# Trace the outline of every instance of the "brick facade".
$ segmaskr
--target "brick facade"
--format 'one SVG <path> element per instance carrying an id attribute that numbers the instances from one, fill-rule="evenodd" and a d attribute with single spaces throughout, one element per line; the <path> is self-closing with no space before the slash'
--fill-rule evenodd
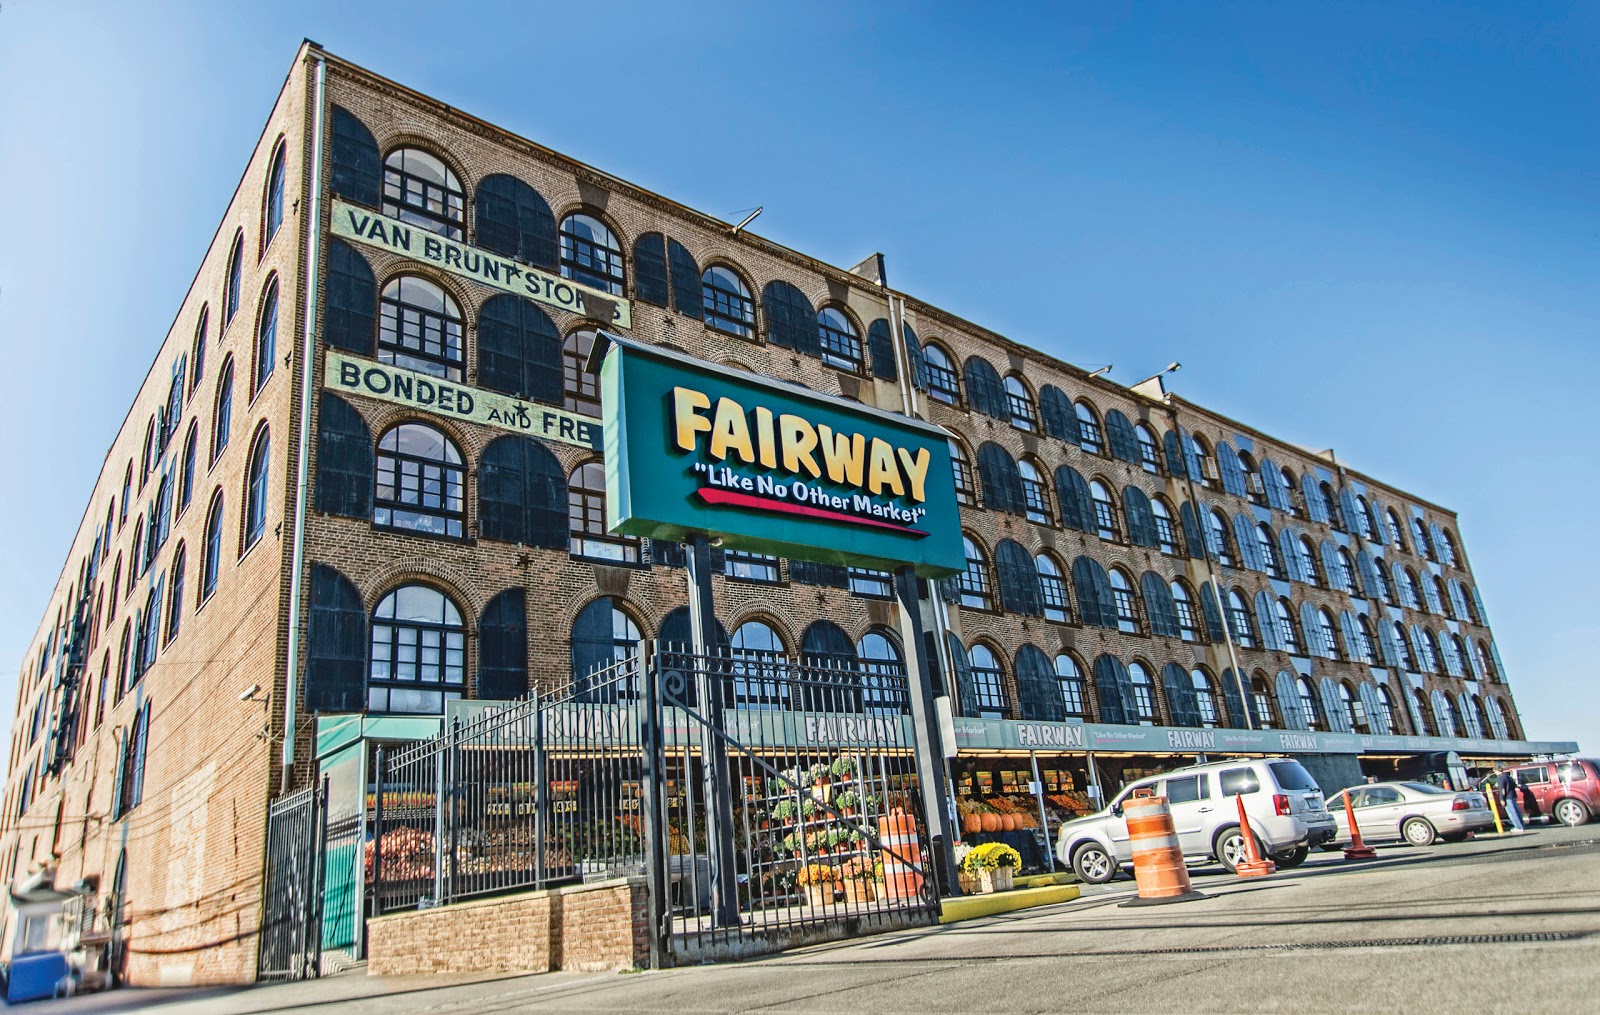
<path id="1" fill-rule="evenodd" d="M 107 895 L 126 856 L 127 975 L 133 983 L 241 981 L 254 976 L 266 804 L 282 791 L 310 783 L 313 718 L 298 693 L 292 734 L 284 726 L 289 626 L 309 608 L 309 581 L 290 604 L 301 386 L 322 376 L 321 332 L 311 363 L 302 354 L 312 233 L 325 270 L 327 217 L 307 228 L 313 170 L 328 181 L 333 152 L 312 167 L 315 59 L 327 60 L 326 101 L 359 117 L 384 153 L 404 144 L 423 148 L 451 166 L 467 197 L 467 243 L 473 243 L 472 195 L 487 174 L 509 173 L 536 188 L 559 220 L 579 209 L 604 221 L 617 236 L 627 270 L 635 337 L 898 412 L 909 409 L 956 434 L 973 464 L 984 441 L 1042 464 L 1055 523 L 1061 519 L 1053 475 L 1062 464 L 1119 492 L 1131 483 L 1178 506 L 1190 499 L 1186 482 L 937 400 L 905 383 L 838 369 L 768 342 L 762 286 L 781 279 L 848 316 L 861 340 L 897 299 L 923 345 L 943 348 L 957 366 L 974 355 L 1021 379 L 1034 398 L 1046 384 L 1164 434 L 1178 422 L 1213 447 L 1225 439 L 1302 476 L 1309 472 L 1449 531 L 1457 552 L 1454 566 L 1391 545 L 1378 547 L 1385 560 L 1474 585 L 1454 513 L 1198 406 L 1137 393 L 878 285 L 692 211 L 308 47 L 296 59 L 227 212 L 114 442 L 34 644 L 24 659 L 0 836 L 0 872 L 9 877 L 52 864 L 62 885 L 94 875 Z M 396 423 L 420 418 L 448 435 L 466 461 L 466 539 L 433 538 L 318 512 L 307 497 L 304 561 L 334 567 L 355 586 L 367 611 L 399 584 L 424 581 L 449 595 L 467 626 L 466 672 L 476 674 L 478 620 L 491 598 L 509 588 L 527 589 L 529 687 L 558 688 L 569 679 L 572 620 L 595 598 L 614 597 L 648 638 L 687 599 L 682 568 L 611 565 L 478 537 L 478 456 L 500 430 L 419 415 L 374 399 L 350 398 L 375 440 Z M 1020 699 L 1012 664 L 1021 645 L 1075 654 L 1086 672 L 1089 718 L 1098 714 L 1090 662 L 1102 653 L 1146 663 L 1155 679 L 1158 722 L 1171 720 L 1158 682 L 1162 665 L 1203 666 L 1217 678 L 1229 666 L 1226 647 L 930 602 L 927 619 L 947 623 L 964 645 L 990 644 L 1001 661 L 1013 711 Z M 742 277 L 756 304 L 752 339 L 633 297 L 633 240 L 654 230 L 684 245 L 702 268 L 722 264 Z M 777 585 L 718 578 L 716 612 L 730 633 L 752 617 L 767 621 L 796 652 L 808 623 L 830 619 L 852 638 L 899 623 L 892 603 L 789 581 L 787 563 Z M 1075 557 L 1199 586 L 1210 578 L 1202 562 L 1086 533 L 972 505 L 962 511 L 964 529 L 991 555 L 1003 537 L 1057 557 L 1067 578 Z M 1374 604 L 1328 588 L 1222 568 L 1223 586 L 1395 620 L 1493 645 L 1486 619 Z M 119 678 L 120 642 L 157 581 L 170 593 L 178 547 L 187 555 L 180 630 L 135 684 Z M 60 776 L 43 775 L 51 717 L 62 709 L 55 678 L 74 605 L 86 595 L 91 606 L 74 752 Z M 180 468 L 191 425 L 199 438 L 193 493 L 144 575 L 128 578 L 132 533 L 165 468 Z M 490 287 L 362 247 L 379 287 L 402 271 L 434 281 L 460 305 L 465 321 L 465 384 L 478 381 L 477 327 Z M 173 364 L 185 356 L 193 379 L 196 327 L 209 320 L 203 378 L 185 393 L 171 445 L 144 480 L 140 461 L 147 424 L 168 401 Z M 1279 671 L 1398 687 L 1399 675 L 1352 662 L 1241 648 L 1241 668 L 1270 682 Z M 142 802 L 119 820 L 114 805 L 122 741 L 144 702 L 151 706 Z M 1470 681 L 1441 670 L 1406 677 L 1422 691 L 1497 698 L 1515 738 L 1522 729 L 1504 674 Z M 1253 507 L 1212 480 L 1198 493 L 1230 514 L 1251 513 L 1359 551 L 1364 542 L 1307 517 Z M 251 450 L 269 432 L 265 532 L 245 551 L 243 521 Z M 253 383 L 261 298 L 272 278 L 280 291 L 274 369 L 258 392 Z M 207 510 L 219 495 L 224 523 L 216 593 L 200 597 Z M 286 166 L 283 226 L 263 238 L 264 189 L 281 138 Z M 211 460 L 218 381 L 228 358 L 235 368 L 228 446 Z M 238 315 L 224 321 L 230 257 L 236 233 L 244 249 Z M 125 470 L 134 472 L 127 518 L 103 534 L 108 504 L 117 516 Z M 317 399 L 312 399 L 306 470 L 313 490 L 317 480 Z M 570 445 L 548 444 L 566 471 L 597 456 Z M 546 308 L 563 335 L 593 324 L 572 313 Z M 278 761 L 285 735 L 294 736 L 296 765 L 285 774 Z M 1397 696 L 1397 732 L 1417 732 Z M 111 543 L 90 566 L 97 535 Z M 313 305 L 326 308 L 325 271 Z"/>

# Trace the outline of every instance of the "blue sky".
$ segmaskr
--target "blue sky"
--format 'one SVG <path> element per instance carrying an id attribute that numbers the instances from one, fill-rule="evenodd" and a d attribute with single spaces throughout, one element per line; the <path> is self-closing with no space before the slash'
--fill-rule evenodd
<path id="1" fill-rule="evenodd" d="M 1032 346 L 1130 383 L 1177 359 L 1176 391 L 1275 435 L 1336 453 L 1352 466 L 1455 509 L 1530 735 L 1600 745 L 1596 672 L 1596 422 L 1584 392 L 1600 364 L 1600 4 L 1061 5 L 475 4 L 458 8 L 426 3 L 122 4 L 9 0 L 0 10 L 0 322 L 11 378 L 0 404 L 0 698 L 9 717 L 17 675 L 105 452 L 212 236 L 301 37 L 504 127 L 719 217 L 764 204 L 756 232 L 841 266 L 882 250 L 895 286 Z"/>

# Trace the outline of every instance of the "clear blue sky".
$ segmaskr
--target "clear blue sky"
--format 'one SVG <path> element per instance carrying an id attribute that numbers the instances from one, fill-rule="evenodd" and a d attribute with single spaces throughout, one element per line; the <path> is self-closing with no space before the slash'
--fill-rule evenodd
<path id="1" fill-rule="evenodd" d="M 1600 5 L 1416 3 L 1055 5 L 761 4 L 81 3 L 9 0 L 0 9 L 0 330 L 9 369 L 0 409 L 0 667 L 0 711 L 10 718 L 16 676 L 107 448 L 212 235 L 301 38 L 565 153 L 718 216 L 764 204 L 759 233 L 841 266 L 882 250 L 895 286 L 1018 340 L 1131 383 L 1177 358 L 1181 394 L 1454 508 L 1531 736 L 1600 744 L 1595 514 L 1598 425 L 1588 395 L 1600 363 Z"/>

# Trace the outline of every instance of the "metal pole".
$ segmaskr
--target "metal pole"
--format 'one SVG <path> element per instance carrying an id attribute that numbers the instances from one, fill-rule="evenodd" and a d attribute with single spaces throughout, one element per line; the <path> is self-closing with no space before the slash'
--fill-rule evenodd
<path id="1" fill-rule="evenodd" d="M 1095 756 L 1092 751 L 1086 751 L 1086 758 L 1089 781 L 1095 792 L 1094 794 L 1096 801 L 1100 806 L 1096 807 L 1096 811 L 1103 809 L 1105 802 L 1103 790 L 1100 783 Z"/>
<path id="2" fill-rule="evenodd" d="M 374 809 L 372 887 L 373 894 L 372 913 L 373 918 L 382 915 L 382 845 L 384 830 L 383 809 L 386 762 L 384 747 L 380 744 L 376 747 L 375 758 L 375 802 Z"/>
<path id="3" fill-rule="evenodd" d="M 435 801 L 434 846 L 435 852 L 433 905 L 440 905 L 443 897 L 444 817 L 445 757 L 448 749 L 449 730 L 447 726 L 440 734 L 441 743 L 435 757 Z"/>
<path id="4" fill-rule="evenodd" d="M 914 568 L 906 564 L 895 571 L 896 591 L 908 631 L 911 690 L 910 697 L 919 781 L 922 791 L 925 816 L 929 826 L 930 846 L 944 881 L 942 895 L 960 896 L 948 812 L 948 792 L 931 677 L 932 660 L 928 660 Z"/>
<path id="5" fill-rule="evenodd" d="M 1036 801 L 1039 811 L 1041 826 L 1044 832 L 1045 851 L 1047 862 L 1046 867 L 1049 872 L 1055 872 L 1055 863 L 1047 814 L 1044 801 L 1044 791 L 1036 751 L 1030 751 L 1030 758 Z"/>
<path id="6" fill-rule="evenodd" d="M 660 692 L 660 655 L 651 656 L 648 642 L 640 641 L 636 657 L 644 671 L 641 691 L 640 728 L 642 755 L 641 785 L 644 810 L 644 828 L 647 850 L 647 891 L 651 969 L 661 969 L 667 966 L 667 936 L 670 931 L 671 910 L 667 869 L 667 838 L 670 833 L 662 807 L 665 772 L 662 739 L 662 704 Z"/>
<path id="7" fill-rule="evenodd" d="M 705 800 L 709 849 L 713 927 L 736 927 L 741 924 L 737 888 L 737 875 L 733 845 L 732 798 L 727 751 L 716 735 L 725 730 L 722 645 L 712 643 L 716 625 L 711 577 L 709 537 L 704 533 L 693 533 L 686 544 L 690 619 L 700 701 L 709 727 L 702 744 L 702 767 L 706 785 Z"/>
<path id="8" fill-rule="evenodd" d="M 549 879 L 549 873 L 546 866 L 546 846 L 550 797 L 546 768 L 546 753 L 544 741 L 544 710 L 539 706 L 537 688 L 531 694 L 534 718 L 533 745 L 534 835 L 536 885 L 543 888 Z"/>

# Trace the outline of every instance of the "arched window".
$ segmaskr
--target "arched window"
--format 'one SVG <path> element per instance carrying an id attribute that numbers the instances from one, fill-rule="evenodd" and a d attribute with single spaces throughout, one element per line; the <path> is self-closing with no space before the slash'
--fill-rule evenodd
<path id="1" fill-rule="evenodd" d="M 463 318 L 459 306 L 439 285 L 418 276 L 399 276 L 385 285 L 380 302 L 380 323 L 378 341 L 378 358 L 380 362 L 459 382 L 463 377 L 465 363 Z"/>
<path id="2" fill-rule="evenodd" d="M 1169 586 L 1174 605 L 1180 636 L 1186 642 L 1200 642 L 1200 622 L 1193 595 L 1183 581 L 1173 581 Z"/>
<path id="3" fill-rule="evenodd" d="M 979 643 L 972 646 L 968 655 L 969 666 L 978 709 L 978 718 L 1003 719 L 1007 717 L 1009 706 L 1004 684 L 1003 672 L 995 653 L 985 644 Z"/>
<path id="4" fill-rule="evenodd" d="M 1480 670 L 1487 681 L 1496 683 L 1499 679 L 1499 675 L 1493 661 L 1492 654 L 1489 650 L 1485 641 L 1478 639 L 1475 644 L 1475 648 Z"/>
<path id="5" fill-rule="evenodd" d="M 229 255 L 227 279 L 224 297 L 224 330 L 229 326 L 236 315 L 242 300 L 243 240 L 242 229 L 236 235 Z"/>
<path id="6" fill-rule="evenodd" d="M 224 362 L 218 382 L 213 412 L 213 421 L 210 461 L 213 465 L 228 445 L 231 429 L 231 414 L 233 369 L 232 358 L 228 357 Z M 123 517 L 126 517 L 127 488 L 125 485 L 124 494 Z"/>
<path id="7" fill-rule="evenodd" d="M 1351 729 L 1363 733 L 1370 732 L 1367 723 L 1367 718 L 1364 707 L 1360 700 L 1354 696 L 1348 684 L 1341 681 L 1337 686 L 1336 691 L 1341 706 Z"/>
<path id="8" fill-rule="evenodd" d="M 1279 480 L 1283 509 L 1292 516 L 1299 516 L 1300 511 L 1296 503 L 1296 497 L 1299 489 L 1299 485 L 1292 471 L 1286 467 L 1275 467 L 1273 475 L 1268 477 L 1269 482 L 1274 479 Z"/>
<path id="9" fill-rule="evenodd" d="M 929 395 L 934 399 L 953 405 L 960 404 L 960 396 L 958 375 L 948 354 L 940 346 L 930 343 L 923 348 Z"/>
<path id="10" fill-rule="evenodd" d="M 1128 576 L 1118 568 L 1111 568 L 1108 575 L 1112 594 L 1112 598 L 1118 630 L 1124 633 L 1139 633 L 1140 629 L 1139 617 L 1135 603 L 1132 584 Z"/>
<path id="11" fill-rule="evenodd" d="M 1007 375 L 1004 379 L 1004 386 L 1011 424 L 1020 429 L 1031 432 L 1035 430 L 1037 425 L 1037 416 L 1033 399 L 1024 383 L 1015 375 Z"/>
<path id="12" fill-rule="evenodd" d="M 588 603 L 573 621 L 571 657 L 574 683 L 580 700 L 607 700 L 615 697 L 632 698 L 638 695 L 636 681 L 627 676 L 613 679 L 623 672 L 617 665 L 637 658 L 641 635 L 639 627 L 616 598 L 604 597 Z"/>
<path id="13" fill-rule="evenodd" d="M 178 511 L 180 515 L 188 506 L 192 498 L 196 467 L 198 436 L 198 420 L 192 420 L 185 438 L 182 462 L 179 477 Z"/>
<path id="14" fill-rule="evenodd" d="M 1361 590 L 1356 580 L 1357 569 L 1348 550 L 1341 546 L 1336 549 L 1336 558 L 1339 564 L 1338 582 L 1341 589 L 1350 595 L 1361 595 Z"/>
<path id="15" fill-rule="evenodd" d="M 1061 623 L 1068 622 L 1070 615 L 1070 606 L 1063 573 L 1061 567 L 1049 553 L 1041 553 L 1034 558 L 1035 568 L 1038 575 L 1042 607 L 1045 619 Z"/>
<path id="16" fill-rule="evenodd" d="M 145 519 L 143 515 L 136 519 L 133 537 L 130 547 L 130 558 L 128 595 L 132 596 L 137 580 L 143 575 L 148 564 L 147 547 L 145 540 Z"/>
<path id="17" fill-rule="evenodd" d="M 830 306 L 826 306 L 818 311 L 816 319 L 821 347 L 821 359 L 828 365 L 854 373 L 860 373 L 863 365 L 863 356 L 860 338 L 849 318 L 842 311 Z"/>
<path id="18" fill-rule="evenodd" d="M 285 163 L 286 152 L 284 142 L 280 140 L 274 151 L 269 171 L 264 209 L 263 249 L 270 244 L 282 222 L 284 213 L 285 183 L 286 168 Z"/>
<path id="19" fill-rule="evenodd" d="M 1172 555 L 1180 555 L 1172 511 L 1165 498 L 1155 497 L 1150 502 L 1157 546 L 1165 553 Z"/>
<path id="20" fill-rule="evenodd" d="M 1442 737 L 1462 736 L 1455 709 L 1447 694 L 1435 689 L 1430 697 L 1438 735 Z"/>
<path id="21" fill-rule="evenodd" d="M 1393 698 L 1388 688 L 1382 685 L 1376 685 L 1376 696 L 1381 714 L 1378 718 L 1385 733 L 1392 732 L 1397 729 L 1395 722 Z"/>
<path id="22" fill-rule="evenodd" d="M 463 239 L 465 196 L 456 176 L 441 160 L 429 153 L 415 148 L 400 148 L 390 153 L 384 161 L 382 202 L 381 211 L 386 215 L 455 240 Z"/>
<path id="23" fill-rule="evenodd" d="M 465 517 L 464 502 L 465 472 L 460 451 L 441 431 L 422 423 L 404 423 L 389 430 L 379 441 L 375 464 L 374 523 L 381 526 L 453 538 L 463 538 Z"/>
<path id="24" fill-rule="evenodd" d="M 603 415 L 597 375 L 588 369 L 588 363 L 596 333 L 592 330 L 584 329 L 571 333 L 564 341 L 562 348 L 564 406 L 568 410 L 579 414 L 597 418 Z"/>
<path id="25" fill-rule="evenodd" d="M 1215 461 L 1205 440 L 1198 435 L 1188 434 L 1189 452 L 1193 459 L 1191 470 L 1195 473 L 1191 478 L 1196 479 L 1202 486 L 1215 487 L 1218 479 Z"/>
<path id="26" fill-rule="evenodd" d="M 209 307 L 205 304 L 201 310 L 196 328 L 191 354 L 192 368 L 189 384 L 191 394 L 196 391 L 204 373 L 206 347 L 208 343 L 208 329 Z"/>
<path id="27" fill-rule="evenodd" d="M 1133 702 L 1137 716 L 1137 725 L 1155 725 L 1156 715 L 1154 689 L 1149 670 L 1141 663 L 1137 661 L 1128 664 L 1127 669 L 1133 693 Z M 1118 572 L 1112 571 L 1113 577 Z"/>
<path id="28" fill-rule="evenodd" d="M 1404 538 L 1404 531 L 1397 514 L 1392 508 L 1386 512 L 1386 518 L 1391 540 L 1398 549 L 1406 550 L 1406 542 Z"/>
<path id="29" fill-rule="evenodd" d="M 991 582 L 984 553 L 974 539 L 963 536 L 966 561 L 966 569 L 957 579 L 960 606 L 988 610 L 993 609 L 993 595 Z"/>
<path id="30" fill-rule="evenodd" d="M 1203 728 L 1215 728 L 1218 724 L 1218 712 L 1213 682 L 1204 669 L 1196 668 L 1191 671 L 1190 676 L 1195 695 L 1197 708 Z"/>
<path id="31" fill-rule="evenodd" d="M 1160 456 L 1160 447 L 1153 432 L 1147 425 L 1140 423 L 1135 426 L 1135 433 L 1138 445 L 1141 466 L 1147 473 L 1156 474 L 1161 473 Z"/>
<path id="32" fill-rule="evenodd" d="M 170 569 L 172 584 L 169 597 L 164 644 L 168 644 L 178 636 L 181 627 L 183 599 L 186 567 L 186 546 L 180 541 L 174 552 Z"/>
<path id="33" fill-rule="evenodd" d="M 856 654 L 861 675 L 863 713 L 870 715 L 898 715 L 908 711 L 906 668 L 898 645 L 891 637 L 876 629 L 868 631 L 856 644 Z"/>
<path id="34" fill-rule="evenodd" d="M 1394 621 L 1392 629 L 1397 643 L 1400 660 L 1405 669 L 1412 672 L 1419 672 L 1418 661 L 1413 651 L 1413 647 L 1403 624 Z"/>
<path id="35" fill-rule="evenodd" d="M 1297 546 L 1301 565 L 1302 577 L 1309 585 L 1320 586 L 1322 582 L 1318 572 L 1318 559 L 1316 549 L 1309 538 L 1302 535 L 1297 541 Z"/>
<path id="36" fill-rule="evenodd" d="M 1206 515 L 1206 520 L 1211 551 L 1215 554 L 1218 560 L 1223 566 L 1232 567 L 1236 565 L 1236 560 L 1231 551 L 1229 525 L 1223 514 L 1217 510 L 1212 510 Z"/>
<path id="37" fill-rule="evenodd" d="M 1081 718 L 1087 714 L 1086 707 L 1085 680 L 1082 667 L 1073 656 L 1065 654 L 1055 656 L 1054 667 L 1061 693 L 1066 716 L 1073 718 Z"/>
<path id="38" fill-rule="evenodd" d="M 1422 627 L 1421 632 L 1420 646 L 1422 655 L 1421 662 L 1425 671 L 1437 673 L 1441 671 L 1441 654 L 1435 633 L 1431 630 Z"/>
<path id="39" fill-rule="evenodd" d="M 1270 729 L 1276 727 L 1272 701 L 1272 695 L 1266 677 L 1260 673 L 1250 680 L 1250 692 L 1255 718 L 1255 727 L 1263 729 Z"/>
<path id="40" fill-rule="evenodd" d="M 1428 537 L 1427 529 L 1421 517 L 1412 516 L 1411 521 L 1415 551 L 1418 555 L 1427 557 L 1429 559 L 1434 559 L 1435 555 Z"/>
<path id="41" fill-rule="evenodd" d="M 1318 624 L 1322 634 L 1322 638 L 1326 657 L 1332 659 L 1344 659 L 1346 654 L 1341 650 L 1337 632 L 1337 628 L 1332 615 L 1327 609 L 1320 609 L 1317 614 Z"/>
<path id="42" fill-rule="evenodd" d="M 754 337 L 755 314 L 752 294 L 740 276 L 728 268 L 713 264 L 702 273 L 702 301 L 705 322 L 714 329 L 746 338 Z"/>
<path id="43" fill-rule="evenodd" d="M 1242 593 L 1234 588 L 1227 593 L 1227 621 L 1230 633 L 1234 639 L 1241 647 L 1253 649 L 1259 647 L 1251 617 L 1251 612 Z"/>
<path id="44" fill-rule="evenodd" d="M 1279 558 L 1277 551 L 1276 540 L 1270 527 L 1263 523 L 1256 527 L 1257 540 L 1262 561 L 1266 571 L 1271 577 L 1282 579 L 1286 578 L 1283 563 Z"/>
<path id="45" fill-rule="evenodd" d="M 589 462 L 574 469 L 568 480 L 568 512 L 570 536 L 570 551 L 573 556 L 611 562 L 636 563 L 640 560 L 640 543 L 636 537 L 611 535 L 607 529 L 605 476 L 604 465 L 599 462 Z"/>
<path id="46" fill-rule="evenodd" d="M 1022 488 L 1025 516 L 1029 521 L 1041 524 L 1050 524 L 1051 520 L 1048 495 L 1044 480 L 1035 466 L 1031 461 L 1024 459 L 1017 464 Z"/>
<path id="47" fill-rule="evenodd" d="M 1278 599 L 1275 604 L 1275 614 L 1281 638 L 1287 651 L 1296 655 L 1303 654 L 1303 647 L 1290 605 L 1286 599 Z"/>
<path id="48" fill-rule="evenodd" d="M 1396 596 L 1393 584 L 1389 579 L 1388 570 L 1385 561 L 1381 558 L 1374 558 L 1372 578 L 1376 587 L 1372 591 L 1376 597 L 1380 598 L 1391 605 L 1399 605 L 1399 601 Z"/>
<path id="49" fill-rule="evenodd" d="M 246 497 L 244 540 L 244 549 L 248 550 L 259 540 L 265 529 L 267 510 L 268 484 L 270 472 L 270 433 L 264 425 L 259 432 L 248 463 Z"/>
<path id="50" fill-rule="evenodd" d="M 790 707 L 790 695 L 786 649 L 780 635 L 767 623 L 752 620 L 743 624 L 735 631 L 731 642 L 730 669 L 733 679 L 734 707 L 744 709 L 782 709 Z"/>
<path id="51" fill-rule="evenodd" d="M 1370 620 L 1366 614 L 1357 614 L 1356 619 L 1356 630 L 1359 637 L 1358 642 L 1352 649 L 1362 661 L 1370 665 L 1377 665 L 1377 639 Z"/>
<path id="52" fill-rule="evenodd" d="M 255 350 L 255 367 L 252 394 L 259 392 L 273 373 L 276 355 L 276 339 L 278 312 L 278 281 L 275 275 L 269 280 L 263 300 Z"/>
<path id="53" fill-rule="evenodd" d="M 560 273 L 563 277 L 617 296 L 624 294 L 625 275 L 621 248 L 611 230 L 597 218 L 583 213 L 576 213 L 563 218 L 559 231 L 560 253 Z"/>
<path id="54" fill-rule="evenodd" d="M 1074 404 L 1074 412 L 1078 421 L 1080 447 L 1085 451 L 1096 454 L 1105 454 L 1104 436 L 1099 419 L 1093 407 L 1083 401 L 1079 401 Z"/>
<path id="55" fill-rule="evenodd" d="M 466 633 L 458 607 L 440 591 L 426 585 L 405 585 L 392 591 L 380 601 L 372 616 L 368 676 L 368 707 L 371 712 L 442 714 L 445 701 L 462 697 L 466 671 Z"/>
<path id="56" fill-rule="evenodd" d="M 1444 564 L 1455 567 L 1460 559 L 1455 539 L 1449 530 L 1441 528 L 1438 549 Z"/>
<path id="57" fill-rule="evenodd" d="M 1117 522 L 1115 502 L 1106 485 L 1097 479 L 1090 483 L 1090 492 L 1095 514 L 1096 531 L 1101 538 L 1114 541 L 1120 538 Z"/>
<path id="58" fill-rule="evenodd" d="M 213 496 L 207 515 L 205 527 L 205 538 L 201 566 L 200 602 L 204 603 L 216 590 L 219 576 L 222 546 L 223 516 L 223 495 L 219 489 Z"/>
<path id="59" fill-rule="evenodd" d="M 1345 531 L 1342 511 L 1336 494 L 1331 484 L 1327 482 L 1323 482 L 1318 485 L 1330 526 L 1339 531 Z"/>
<path id="60" fill-rule="evenodd" d="M 1307 722 L 1307 728 L 1314 730 L 1324 728 L 1316 696 L 1309 679 L 1302 675 L 1297 678 L 1294 685 L 1297 694 L 1299 706 Z"/>
<path id="61" fill-rule="evenodd" d="M 551 404 L 562 404 L 561 336 L 552 319 L 535 302 L 506 293 L 486 300 L 480 311 L 477 336 L 478 382 L 483 387 L 505 394 Z"/>
<path id="62" fill-rule="evenodd" d="M 546 199 L 524 181 L 507 174 L 493 174 L 482 179 L 477 185 L 474 200 L 475 241 L 481 247 L 527 263 L 553 269 L 557 263 L 554 218 Z"/>
<path id="63" fill-rule="evenodd" d="M 952 473 L 957 501 L 961 504 L 977 505 L 977 498 L 972 465 L 962 445 L 952 438 L 949 442 Z"/>
<path id="64" fill-rule="evenodd" d="M 1430 577 L 1434 594 L 1434 600 L 1429 605 L 1442 615 L 1456 619 L 1464 619 L 1457 615 L 1445 581 L 1442 576 L 1435 574 Z"/>

